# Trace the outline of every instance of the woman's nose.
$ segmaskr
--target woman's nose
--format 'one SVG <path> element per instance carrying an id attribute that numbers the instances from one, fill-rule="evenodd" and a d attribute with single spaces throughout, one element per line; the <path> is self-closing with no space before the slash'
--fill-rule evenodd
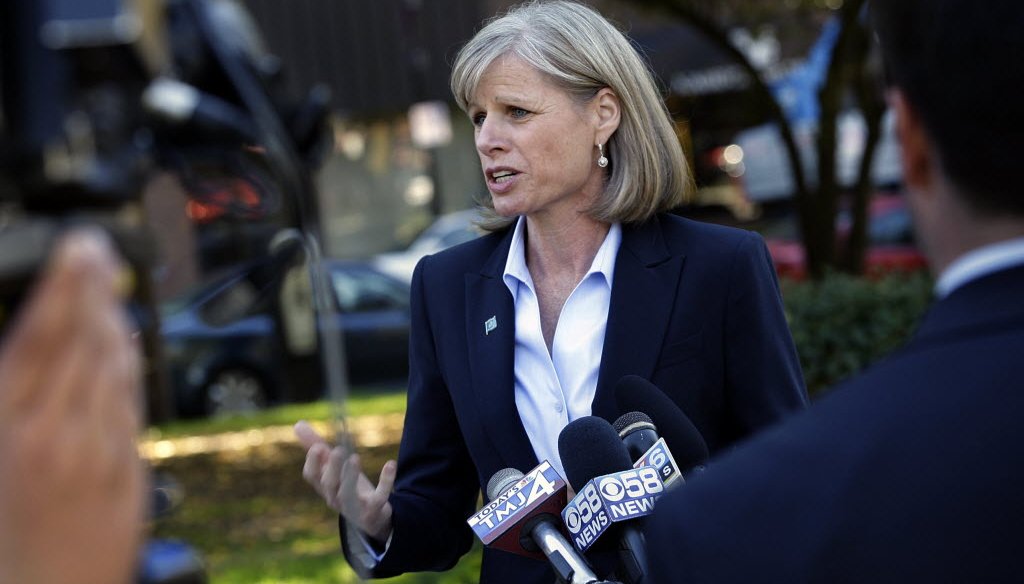
<path id="1" fill-rule="evenodd" d="M 484 121 L 478 126 L 475 139 L 478 152 L 482 155 L 488 156 L 495 152 L 504 150 L 507 146 L 507 141 L 498 123 L 489 119 L 484 119 Z"/>

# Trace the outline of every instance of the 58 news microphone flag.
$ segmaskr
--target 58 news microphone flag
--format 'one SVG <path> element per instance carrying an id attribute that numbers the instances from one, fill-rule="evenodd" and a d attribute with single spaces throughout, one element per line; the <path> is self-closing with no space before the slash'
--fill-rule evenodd
<path id="1" fill-rule="evenodd" d="M 562 512 L 562 517 L 577 549 L 585 552 L 612 524 L 627 521 L 653 513 L 655 501 L 665 489 L 657 468 L 653 466 L 642 467 L 608 474 L 591 479 L 568 504 Z"/>
<path id="2" fill-rule="evenodd" d="M 665 490 L 656 469 L 652 467 L 632 468 L 633 460 L 618 434 L 608 421 L 596 416 L 584 416 L 569 423 L 561 431 L 558 441 L 559 453 L 568 479 L 578 492 L 563 512 L 563 517 L 578 549 L 589 549 L 604 532 L 611 532 L 604 540 L 612 539 L 617 545 L 619 572 L 627 584 L 647 584 L 648 564 L 646 556 L 646 545 L 640 529 L 639 520 L 653 511 L 655 499 Z"/>

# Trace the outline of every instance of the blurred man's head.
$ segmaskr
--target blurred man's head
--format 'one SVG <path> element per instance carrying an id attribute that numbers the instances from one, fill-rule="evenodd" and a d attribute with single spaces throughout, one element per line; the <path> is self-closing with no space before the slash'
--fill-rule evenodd
<path id="1" fill-rule="evenodd" d="M 972 210 L 983 215 L 1016 215 L 1024 218 L 1024 189 L 1020 183 L 1024 162 L 1024 52 L 1024 0 L 873 0 L 871 7 L 873 23 L 882 47 L 888 80 L 897 98 L 903 100 L 920 122 L 943 175 Z"/>
<path id="2" fill-rule="evenodd" d="M 880 42 L 890 88 L 887 96 L 896 116 L 907 199 L 913 215 L 918 242 L 937 276 L 964 254 L 981 247 L 1024 236 L 1024 189 L 1019 182 L 1024 163 L 1024 69 L 1018 61 L 1024 53 L 1024 0 L 871 0 L 872 21 Z"/>

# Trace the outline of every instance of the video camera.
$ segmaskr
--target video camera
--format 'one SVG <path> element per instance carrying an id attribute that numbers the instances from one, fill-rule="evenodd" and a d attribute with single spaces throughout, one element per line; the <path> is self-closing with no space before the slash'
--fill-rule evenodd
<path id="1" fill-rule="evenodd" d="M 218 174 L 247 174 L 264 178 L 253 183 L 274 185 L 259 192 L 258 204 L 284 214 L 301 232 L 317 236 L 317 203 L 311 175 L 327 148 L 328 91 L 318 86 L 298 100 L 284 94 L 279 61 L 264 50 L 259 33 L 243 8 L 233 0 L 12 0 L 0 6 L 0 88 L 4 97 L 0 129 L 0 328 L 5 324 L 44 258 L 56 233 L 70 224 L 85 222 L 106 227 L 135 273 L 134 304 L 149 358 L 158 360 L 153 289 L 148 275 L 154 261 L 153 246 L 142 221 L 143 185 L 159 170 L 168 170 L 180 177 L 190 198 L 204 197 L 203 181 Z M 252 212 L 253 201 L 234 201 L 235 211 Z M 217 203 L 231 212 L 232 201 Z"/>
<path id="2" fill-rule="evenodd" d="M 259 33 L 243 8 L 233 0 L 7 0 L 0 4 L 0 89 L 3 99 L 0 114 L 0 328 L 4 327 L 47 256 L 56 235 L 69 226 L 85 223 L 105 228 L 130 266 L 135 280 L 130 303 L 141 327 L 149 371 L 159 371 L 160 344 L 151 271 L 155 261 L 154 243 L 147 232 L 142 205 L 144 186 L 157 172 L 169 171 L 181 178 L 190 197 L 204 197 L 203 181 L 212 175 L 237 173 L 259 175 L 274 187 L 261 191 L 257 204 L 272 207 L 290 217 L 293 226 L 315 244 L 318 233 L 316 196 L 312 176 L 328 146 L 327 118 L 329 97 L 325 89 L 315 87 L 299 99 L 284 94 L 280 62 L 265 51 Z M 238 211 L 251 212 L 253 201 L 238 202 Z M 230 212 L 233 202 L 217 201 Z M 170 578 L 150 581 L 194 581 Z M 154 376 L 146 384 L 160 383 Z"/>
<path id="3" fill-rule="evenodd" d="M 107 226 L 133 266 L 145 263 L 145 245 L 132 244 L 129 236 L 139 228 L 138 206 L 145 181 L 160 167 L 186 178 L 251 161 L 253 150 L 287 200 L 271 202 L 287 206 L 301 228 L 315 230 L 316 199 L 310 176 L 325 148 L 327 91 L 317 87 L 301 100 L 290 100 L 280 90 L 280 62 L 265 52 L 256 28 L 239 4 L 229 0 L 13 0 L 0 7 L 0 64 L 3 109 L 0 121 L 0 244 L 12 238 L 44 244 L 64 223 L 85 220 Z M 0 245 L 0 291 L 6 299 L 17 294 L 45 255 L 45 245 Z M 203 189 L 188 189 L 199 197 Z"/>

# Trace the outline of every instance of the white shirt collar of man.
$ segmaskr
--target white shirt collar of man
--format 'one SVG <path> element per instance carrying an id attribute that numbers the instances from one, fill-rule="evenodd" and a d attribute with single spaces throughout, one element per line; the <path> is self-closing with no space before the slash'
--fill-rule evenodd
<path id="1" fill-rule="evenodd" d="M 1024 263 L 1024 236 L 980 247 L 960 256 L 945 269 L 937 280 L 935 286 L 935 294 L 937 298 L 943 298 L 959 287 L 970 281 L 992 273 Z"/>

